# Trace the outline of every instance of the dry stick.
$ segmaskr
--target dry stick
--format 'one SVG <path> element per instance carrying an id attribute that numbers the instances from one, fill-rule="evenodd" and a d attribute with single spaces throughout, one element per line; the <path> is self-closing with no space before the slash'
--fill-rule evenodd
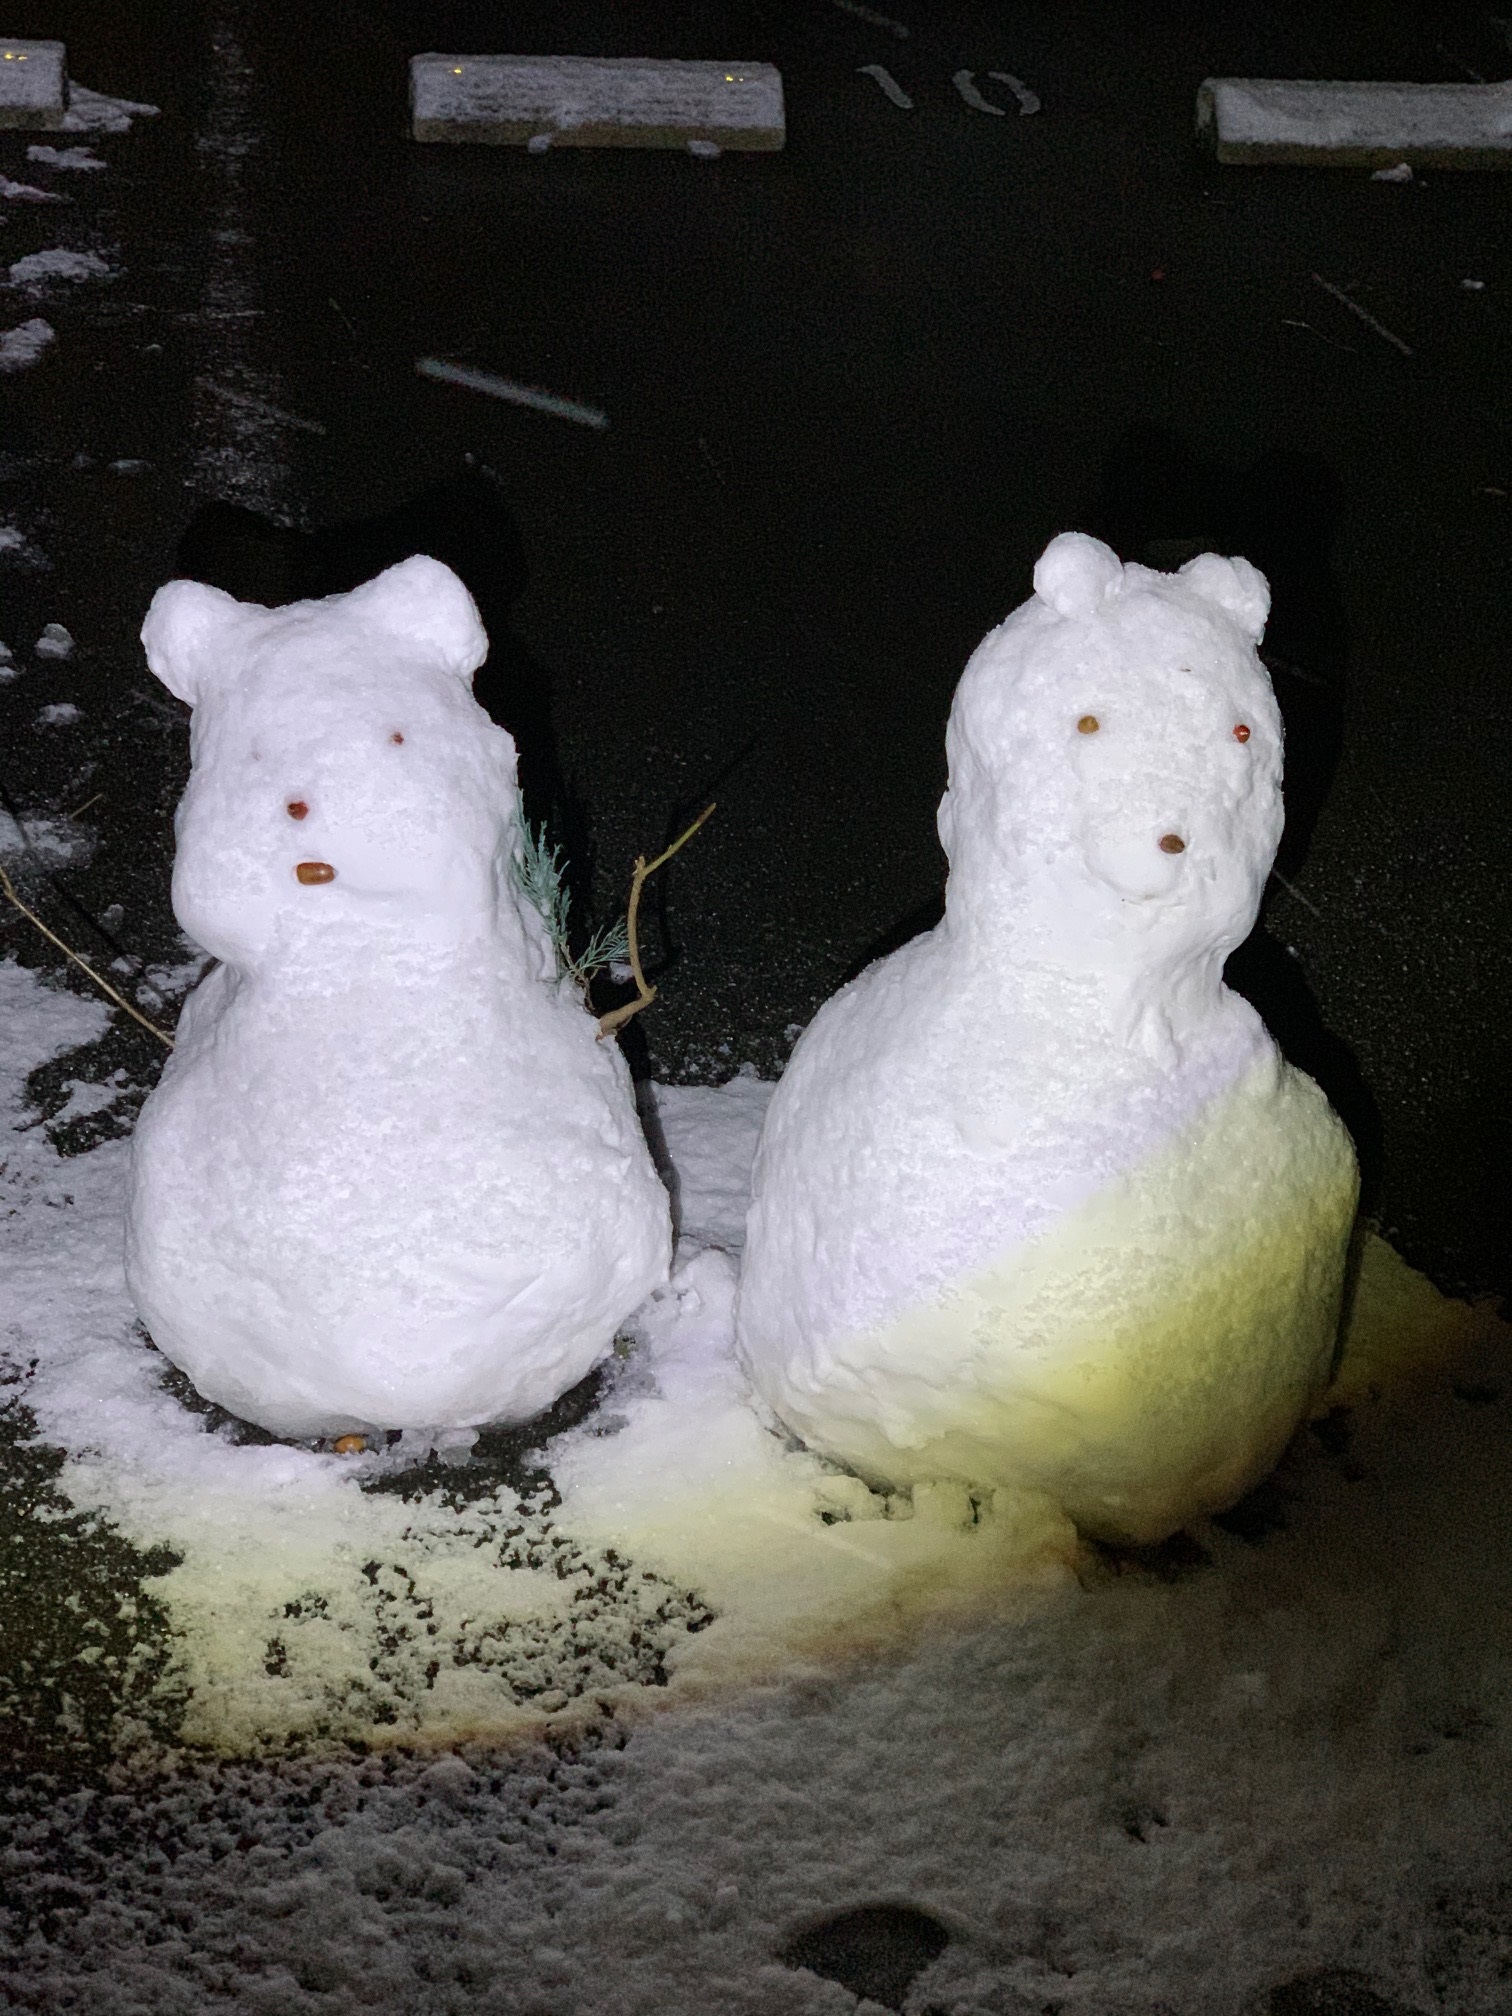
<path id="1" fill-rule="evenodd" d="M 1412 358 L 1415 353 L 1407 343 L 1378 320 L 1348 294 L 1315 271 L 1311 276 L 1316 284 L 1406 357 Z"/>
<path id="2" fill-rule="evenodd" d="M 99 974 L 20 899 L 6 870 L 0 866 L 0 890 L 16 909 L 71 960 L 110 998 L 134 1019 L 158 1038 L 170 1051 L 174 1046 L 173 1037 L 153 1023 L 106 981 Z"/>
<path id="3" fill-rule="evenodd" d="M 631 969 L 638 991 L 637 998 L 600 1017 L 598 1036 L 601 1041 L 614 1034 L 656 997 L 657 989 L 646 981 L 640 960 L 638 944 L 638 910 L 641 893 L 647 879 L 676 854 L 696 833 L 717 808 L 712 801 L 679 837 L 649 864 L 643 855 L 636 858 L 627 908 L 627 940 Z"/>

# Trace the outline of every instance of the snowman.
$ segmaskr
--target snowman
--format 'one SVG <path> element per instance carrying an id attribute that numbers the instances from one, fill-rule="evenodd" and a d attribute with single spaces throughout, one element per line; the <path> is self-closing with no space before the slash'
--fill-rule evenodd
<path id="1" fill-rule="evenodd" d="M 1049 1495 L 1090 1535 L 1137 1545 L 1232 1503 L 1269 1469 L 1329 1375 L 1358 1186 L 1351 1142 L 1314 1082 L 1285 1064 L 1254 1010 L 1222 984 L 1224 958 L 1251 930 L 1282 826 L 1280 716 L 1256 650 L 1269 606 L 1266 581 L 1247 561 L 1203 554 L 1172 576 L 1120 562 L 1100 541 L 1065 533 L 1039 559 L 1032 597 L 984 640 L 967 665 L 951 709 L 939 830 L 950 865 L 944 919 L 830 1000 L 801 1039 L 772 1101 L 758 1149 L 738 1305 L 738 1347 L 757 1391 L 804 1441 L 886 1486 L 944 1477 Z"/>
<path id="2" fill-rule="evenodd" d="M 307 1438 L 386 1428 L 461 1428 L 533 1417 L 606 1357 L 620 1322 L 666 1277 L 669 1207 L 644 1141 L 623 1059 L 597 1028 L 513 872 L 522 841 L 513 743 L 470 695 L 488 643 L 468 592 L 445 565 L 417 555 L 348 594 L 267 610 L 190 581 L 173 581 L 155 595 L 142 634 L 151 670 L 192 709 L 190 780 L 177 812 L 173 904 L 182 928 L 220 960 L 186 1002 L 173 1055 L 142 1113 L 133 1142 L 127 1216 L 127 1283 L 150 1336 L 206 1397 L 280 1435 Z"/>

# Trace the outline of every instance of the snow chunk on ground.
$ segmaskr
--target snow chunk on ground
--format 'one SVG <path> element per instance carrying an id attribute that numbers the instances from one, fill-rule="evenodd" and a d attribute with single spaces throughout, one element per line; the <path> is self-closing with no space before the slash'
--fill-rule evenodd
<path id="1" fill-rule="evenodd" d="M 84 131 L 117 134 L 128 132 L 135 118 L 157 117 L 160 109 L 154 105 L 114 98 L 88 89 L 70 79 L 68 93 L 69 103 L 62 122 L 63 130 L 74 132 Z M 75 166 L 96 164 L 71 162 L 64 165 Z"/>
<path id="2" fill-rule="evenodd" d="M 82 718 L 81 709 L 73 703 L 61 702 L 50 704 L 41 709 L 36 718 L 36 725 L 40 727 L 65 726 L 74 724 Z"/>
<path id="3" fill-rule="evenodd" d="M 32 185 L 16 182 L 0 174 L 0 198 L 10 201 L 33 203 L 61 203 L 68 199 L 55 192 L 45 191 Z"/>
<path id="4" fill-rule="evenodd" d="M 46 144 L 34 144 L 27 147 L 27 160 L 67 171 L 99 171 L 107 168 L 108 163 L 98 157 L 91 149 L 81 146 L 60 149 Z"/>
<path id="5" fill-rule="evenodd" d="M 0 334 L 0 373 L 16 372 L 36 364 L 55 339 L 55 329 L 45 320 L 36 316 Z"/>
<path id="6" fill-rule="evenodd" d="M 46 566 L 45 557 L 21 528 L 13 524 L 0 523 L 0 557 L 24 568 L 36 569 Z"/>
<path id="7" fill-rule="evenodd" d="M 96 253 L 51 247 L 27 256 L 11 264 L 8 274 L 11 284 L 36 289 L 52 281 L 78 283 L 92 279 L 113 277 L 114 269 Z"/>
<path id="8" fill-rule="evenodd" d="M 63 660 L 71 657 L 75 649 L 75 640 L 63 624 L 53 622 L 45 625 L 34 646 L 35 653 L 40 658 L 48 660 Z"/>
<path id="9" fill-rule="evenodd" d="M 48 867 L 76 864 L 88 855 L 90 844 L 87 836 L 74 822 L 66 818 L 46 815 L 28 815 L 21 824 L 9 813 L 0 809 L 0 858 L 13 864 L 17 857 L 29 856 L 38 863 Z"/>

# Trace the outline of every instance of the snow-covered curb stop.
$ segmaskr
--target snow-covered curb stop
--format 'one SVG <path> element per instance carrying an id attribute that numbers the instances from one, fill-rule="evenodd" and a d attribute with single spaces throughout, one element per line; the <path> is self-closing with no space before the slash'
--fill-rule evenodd
<path id="1" fill-rule="evenodd" d="M 624 58 L 470 56 L 427 53 L 410 59 L 412 137 L 421 142 L 473 142 L 522 146 L 567 145 L 774 151 L 785 144 L 785 119 L 781 75 L 769 64 Z"/>
<path id="2" fill-rule="evenodd" d="M 65 44 L 56 41 L 10 40 L 0 42 L 0 128 L 56 130 L 64 127 L 66 117 L 67 95 Z"/>
<path id="3" fill-rule="evenodd" d="M 1196 105 L 1196 134 L 1222 164 L 1394 168 L 1403 163 L 1421 168 L 1512 169 L 1512 83 L 1474 85 L 1209 78 L 1199 88 Z"/>

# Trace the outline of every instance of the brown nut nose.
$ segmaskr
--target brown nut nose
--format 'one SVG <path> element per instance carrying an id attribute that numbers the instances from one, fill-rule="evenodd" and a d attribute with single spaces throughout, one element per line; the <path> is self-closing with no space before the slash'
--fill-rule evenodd
<path id="1" fill-rule="evenodd" d="M 330 864 L 319 861 L 305 861 L 298 863 L 295 870 L 296 878 L 301 884 L 314 885 L 329 883 L 335 879 L 336 871 Z"/>
<path id="2" fill-rule="evenodd" d="M 1160 839 L 1158 844 L 1161 850 L 1171 855 L 1176 855 L 1185 851 L 1186 843 L 1180 835 L 1172 832 L 1164 834 Z"/>

